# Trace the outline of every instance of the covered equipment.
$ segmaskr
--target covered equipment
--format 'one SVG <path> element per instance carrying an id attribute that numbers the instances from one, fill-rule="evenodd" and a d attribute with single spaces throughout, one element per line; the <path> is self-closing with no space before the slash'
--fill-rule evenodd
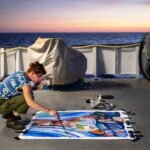
<path id="1" fill-rule="evenodd" d="M 68 46 L 67 45 L 63 40 L 64 39 L 46 38 L 38 38 L 35 42 L 34 44 L 29 47 L 28 46 L 28 51 L 29 61 L 31 62 L 38 61 L 43 64 L 47 72 L 46 76 L 50 81 L 51 85 L 63 85 L 73 83 L 79 80 L 80 79 L 84 78 L 87 66 L 87 61 L 85 56 L 80 52 Z"/>

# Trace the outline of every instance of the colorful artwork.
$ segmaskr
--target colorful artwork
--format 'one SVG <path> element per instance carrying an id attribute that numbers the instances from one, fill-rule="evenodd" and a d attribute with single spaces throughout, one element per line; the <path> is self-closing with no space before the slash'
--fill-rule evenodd
<path id="1" fill-rule="evenodd" d="M 61 121 L 57 120 L 51 116 L 47 113 L 43 112 L 38 112 L 32 119 L 30 123 L 26 128 L 23 133 L 20 134 L 19 138 L 22 139 L 133 139 L 131 138 L 129 133 L 134 131 L 133 130 L 131 126 L 132 125 L 127 125 L 128 118 L 127 114 L 123 111 L 97 111 L 86 110 L 82 111 L 61 111 L 59 112 L 61 120 Z"/>

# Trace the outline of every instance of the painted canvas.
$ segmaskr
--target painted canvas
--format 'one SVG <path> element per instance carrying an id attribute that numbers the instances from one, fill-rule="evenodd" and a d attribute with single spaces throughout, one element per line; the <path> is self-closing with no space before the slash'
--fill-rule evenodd
<path id="1" fill-rule="evenodd" d="M 39 112 L 34 116 L 33 117 L 31 121 L 24 131 L 24 132 L 19 135 L 20 140 L 21 139 L 133 139 L 133 135 L 132 137 L 131 134 L 133 131 L 132 127 L 129 123 L 129 120 L 127 115 L 126 112 L 122 111 L 100 111 L 86 110 L 82 111 L 78 110 L 80 111 L 59 111 L 61 121 L 54 118 L 47 113 L 43 112 Z"/>

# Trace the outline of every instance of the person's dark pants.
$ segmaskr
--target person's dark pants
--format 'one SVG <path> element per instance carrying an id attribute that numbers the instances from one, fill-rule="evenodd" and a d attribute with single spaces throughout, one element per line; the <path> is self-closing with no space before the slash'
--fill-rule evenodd
<path id="1" fill-rule="evenodd" d="M 14 111 L 20 114 L 26 114 L 28 110 L 29 107 L 26 102 L 23 95 L 19 95 L 14 97 L 13 97 L 7 100 L 5 99 L 0 99 L 0 114 L 7 114 L 13 111 Z"/>

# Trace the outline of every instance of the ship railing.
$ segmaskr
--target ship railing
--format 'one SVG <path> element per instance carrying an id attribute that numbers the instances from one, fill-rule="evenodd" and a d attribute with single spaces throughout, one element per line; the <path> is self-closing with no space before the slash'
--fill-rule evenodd
<path id="1" fill-rule="evenodd" d="M 139 44 L 129 44 L 127 45 L 95 45 L 75 46 L 71 46 L 75 49 L 76 49 L 84 54 L 87 59 L 87 68 L 86 75 L 88 76 L 92 76 L 97 77 L 105 75 L 130 75 L 139 78 L 140 74 L 138 62 Z M 26 70 L 29 64 L 28 54 L 27 51 L 27 47 L 19 47 L 11 48 L 5 47 L 1 48 L 0 49 L 0 77 L 2 77 L 15 71 L 22 70 Z"/>

